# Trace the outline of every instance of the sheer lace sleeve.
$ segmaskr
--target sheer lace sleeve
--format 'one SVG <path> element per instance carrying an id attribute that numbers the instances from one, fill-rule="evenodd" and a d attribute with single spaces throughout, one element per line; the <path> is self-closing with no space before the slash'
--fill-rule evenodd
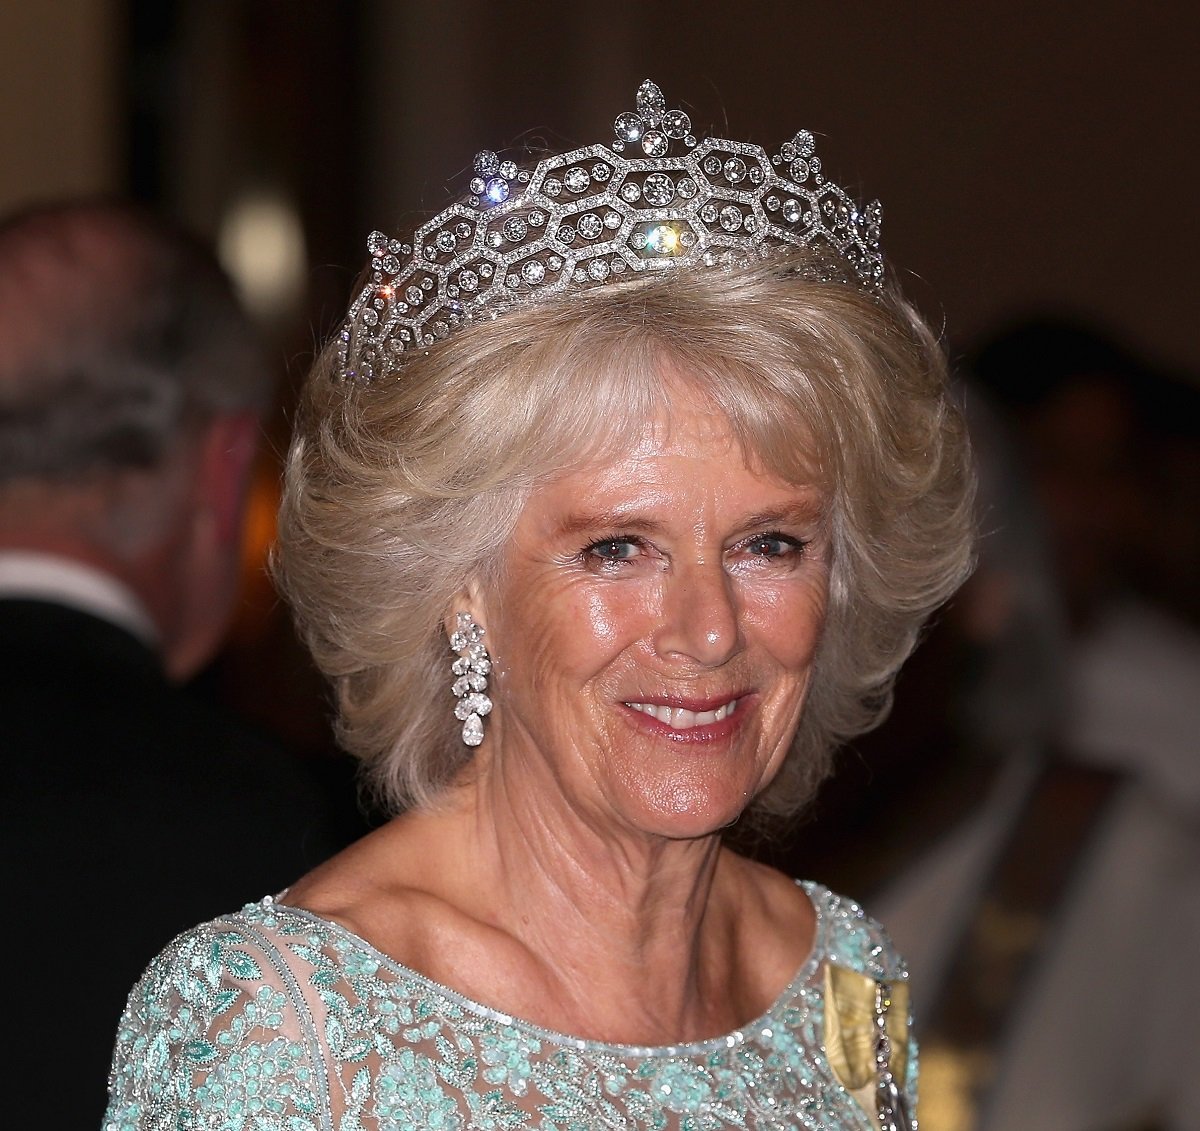
<path id="1" fill-rule="evenodd" d="M 324 1074 L 310 1012 L 304 994 L 273 940 L 242 915 L 204 925 L 182 935 L 156 959 L 132 991 L 118 1029 L 109 1084 L 109 1105 L 103 1131 L 179 1131 L 184 1128 L 249 1127 L 310 1131 L 327 1128 Z"/>

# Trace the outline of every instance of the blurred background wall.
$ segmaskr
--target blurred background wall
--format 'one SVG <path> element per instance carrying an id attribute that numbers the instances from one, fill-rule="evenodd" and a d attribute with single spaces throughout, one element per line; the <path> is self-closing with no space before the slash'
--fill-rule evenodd
<path id="1" fill-rule="evenodd" d="M 222 232 L 287 360 L 296 363 L 332 318 L 362 260 L 364 233 L 440 203 L 479 147 L 499 148 L 523 135 L 579 142 L 603 139 L 642 77 L 652 76 L 695 120 L 771 146 L 804 125 L 825 136 L 820 151 L 837 178 L 885 202 L 885 245 L 895 262 L 912 274 L 919 304 L 944 318 L 949 339 L 962 343 L 1014 315 L 1045 307 L 1091 315 L 1159 364 L 1196 371 L 1200 361 L 1193 309 L 1200 234 L 1190 203 L 1200 179 L 1200 107 L 1194 76 L 1200 17 L 1191 2 L 1145 5 L 1109 0 L 1087 4 L 930 0 L 915 4 L 613 0 L 601 4 L 467 0 L 50 0 L 0 5 L 0 208 L 34 197 L 97 189 L 126 191 L 164 205 L 215 237 Z"/>

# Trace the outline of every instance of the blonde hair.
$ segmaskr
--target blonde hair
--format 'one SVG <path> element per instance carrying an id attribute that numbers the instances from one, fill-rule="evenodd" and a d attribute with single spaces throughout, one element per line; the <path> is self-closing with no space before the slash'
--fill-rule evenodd
<path id="1" fill-rule="evenodd" d="M 848 283 L 813 280 L 808 252 L 793 252 L 743 268 L 676 271 L 512 310 L 495 321 L 475 324 L 405 361 L 400 373 L 366 386 L 338 382 L 336 351 L 327 348 L 308 380 L 287 465 L 276 572 L 317 663 L 336 688 L 340 741 L 364 762 L 373 790 L 392 809 L 429 804 L 469 761 L 451 711 L 444 619 L 468 579 L 493 577 L 526 498 L 542 482 L 612 453 L 667 401 L 666 369 L 726 415 L 746 457 L 791 483 L 817 483 L 827 492 L 832 554 L 828 618 L 793 751 L 775 782 L 754 804 L 759 814 L 787 815 L 799 810 L 828 771 L 834 746 L 878 723 L 888 711 L 895 674 L 914 646 L 923 620 L 965 580 L 972 560 L 972 478 L 964 426 L 947 392 L 944 358 L 935 337 L 897 292 L 873 299 Z"/>

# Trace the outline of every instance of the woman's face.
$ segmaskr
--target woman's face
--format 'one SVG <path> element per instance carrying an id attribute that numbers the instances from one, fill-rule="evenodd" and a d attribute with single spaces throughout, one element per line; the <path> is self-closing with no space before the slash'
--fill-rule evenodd
<path id="1" fill-rule="evenodd" d="M 723 417 L 677 397 L 668 418 L 650 422 L 617 459 L 563 477 L 532 494 L 516 527 L 500 583 L 478 593 L 474 608 L 495 664 L 487 752 L 492 768 L 521 790 L 540 813 L 558 805 L 601 828 L 682 839 L 708 834 L 732 822 L 773 778 L 787 754 L 801 711 L 826 610 L 829 557 L 821 494 L 814 486 L 790 484 L 747 464 Z"/>

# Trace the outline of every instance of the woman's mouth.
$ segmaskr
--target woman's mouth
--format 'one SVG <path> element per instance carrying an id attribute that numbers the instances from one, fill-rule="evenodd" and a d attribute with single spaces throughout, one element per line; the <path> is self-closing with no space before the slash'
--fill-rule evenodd
<path id="1" fill-rule="evenodd" d="M 683 707 L 662 704 L 627 701 L 624 706 L 650 717 L 676 731 L 687 731 L 721 722 L 733 714 L 738 704 L 738 698 L 733 698 L 710 709 L 694 710 Z"/>

